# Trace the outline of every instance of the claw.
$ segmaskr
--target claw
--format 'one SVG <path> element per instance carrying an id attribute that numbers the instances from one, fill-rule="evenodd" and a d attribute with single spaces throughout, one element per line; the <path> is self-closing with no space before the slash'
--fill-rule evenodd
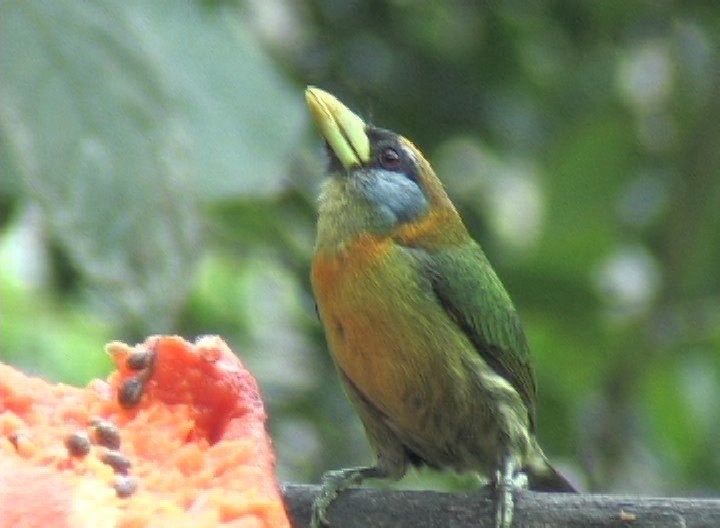
<path id="1" fill-rule="evenodd" d="M 328 472 L 323 476 L 320 493 L 313 503 L 311 520 L 310 524 L 310 528 L 318 528 L 321 526 L 329 524 L 326 514 L 326 510 L 338 495 L 341 483 L 338 480 L 337 472 Z"/>
<path id="2" fill-rule="evenodd" d="M 511 461 L 506 461 L 502 471 L 498 470 L 496 473 L 497 499 L 496 512 L 496 528 L 511 528 L 514 508 L 514 502 L 513 493 L 520 490 L 528 488 L 528 479 L 526 474 L 522 472 L 514 472 L 515 465 Z"/>
<path id="3" fill-rule="evenodd" d="M 312 512 L 310 524 L 310 528 L 318 528 L 329 525 L 326 513 L 329 506 L 336 499 L 339 492 L 350 484 L 346 482 L 347 478 L 344 471 L 330 471 L 323 475 L 320 493 L 313 503 L 312 508 Z"/>
<path id="4" fill-rule="evenodd" d="M 330 525 L 327 516 L 327 510 L 331 504 L 337 497 L 340 492 L 351 486 L 359 485 L 365 478 L 377 476 L 379 472 L 377 468 L 373 467 L 362 467 L 358 468 L 342 469 L 333 471 L 329 471 L 323 475 L 320 492 L 314 501 L 312 507 L 311 519 L 309 528 L 317 528 Z"/>

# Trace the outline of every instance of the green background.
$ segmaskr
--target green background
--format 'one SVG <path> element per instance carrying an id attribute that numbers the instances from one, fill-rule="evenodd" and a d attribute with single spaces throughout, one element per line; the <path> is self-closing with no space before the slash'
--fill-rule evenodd
<path id="1" fill-rule="evenodd" d="M 80 385 L 111 370 L 102 345 L 115 338 L 135 343 L 152 333 L 222 334 L 258 378 L 268 408 L 281 479 L 314 482 L 324 470 L 372 460 L 359 423 L 341 392 L 314 311 L 308 276 L 314 233 L 315 199 L 324 163 L 320 141 L 304 109 L 303 90 L 308 83 L 327 89 L 372 122 L 412 138 L 431 160 L 475 237 L 480 241 L 521 312 L 533 351 L 539 386 L 539 437 L 546 451 L 583 489 L 654 494 L 711 494 L 720 487 L 720 12 L 717 2 L 395 2 L 256 0 L 252 2 L 5 0 L 0 11 L 0 359 L 35 375 Z M 457 488 L 473 484 L 447 474 L 425 472 L 402 481 L 401 487 Z"/>

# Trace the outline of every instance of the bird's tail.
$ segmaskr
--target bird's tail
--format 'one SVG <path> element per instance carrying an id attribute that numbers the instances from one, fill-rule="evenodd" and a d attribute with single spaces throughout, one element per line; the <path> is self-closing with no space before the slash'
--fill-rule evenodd
<path id="1" fill-rule="evenodd" d="M 530 490 L 545 492 L 559 492 L 576 493 L 578 490 L 559 472 L 552 466 L 543 454 L 542 458 L 535 463 L 528 466 L 525 470 L 528 480 L 528 486 Z"/>

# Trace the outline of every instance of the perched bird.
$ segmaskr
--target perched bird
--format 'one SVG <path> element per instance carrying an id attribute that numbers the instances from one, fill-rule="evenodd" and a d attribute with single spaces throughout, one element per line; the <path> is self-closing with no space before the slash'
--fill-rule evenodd
<path id="1" fill-rule="evenodd" d="M 328 174 L 320 194 L 316 242 L 311 279 L 318 310 L 332 356 L 348 396 L 361 419 L 377 459 L 375 465 L 331 471 L 324 475 L 321 492 L 313 506 L 312 527 L 327 523 L 326 510 L 341 490 L 370 478 L 400 479 L 411 465 L 476 472 L 493 480 L 498 493 L 496 526 L 505 528 L 511 525 L 514 489 L 525 487 L 547 491 L 576 491 L 549 463 L 535 437 L 536 386 L 526 338 L 510 298 L 478 244 L 469 235 L 457 211 L 427 160 L 410 141 L 392 132 L 367 124 L 332 95 L 319 88 L 307 87 L 305 100 L 326 142 L 329 159 Z"/>

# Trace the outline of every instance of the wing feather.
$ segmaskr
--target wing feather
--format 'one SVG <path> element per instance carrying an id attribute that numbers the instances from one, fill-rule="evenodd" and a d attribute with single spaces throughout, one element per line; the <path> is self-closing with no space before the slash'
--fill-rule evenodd
<path id="1" fill-rule="evenodd" d="M 531 426 L 534 431 L 535 414 L 536 384 L 530 361 L 529 347 L 518 315 L 511 300 L 480 247 L 473 240 L 462 246 L 432 253 L 416 248 L 407 248 L 418 261 L 421 269 L 428 279 L 438 300 L 466 335 L 487 364 L 514 387 L 527 407 Z"/>

